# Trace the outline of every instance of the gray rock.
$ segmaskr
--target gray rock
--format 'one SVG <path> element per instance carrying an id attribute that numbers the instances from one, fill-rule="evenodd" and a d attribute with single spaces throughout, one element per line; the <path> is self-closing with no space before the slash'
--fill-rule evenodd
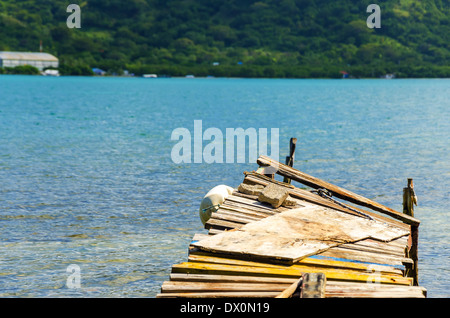
<path id="1" fill-rule="evenodd" d="M 245 194 L 254 195 L 258 195 L 263 191 L 264 187 L 263 185 L 259 185 L 257 184 L 253 185 L 242 183 L 241 183 L 238 188 L 238 191 Z"/>
<path id="2" fill-rule="evenodd" d="M 272 207 L 277 208 L 281 206 L 288 196 L 289 194 L 288 190 L 286 188 L 279 186 L 275 184 L 268 184 L 264 189 L 259 196 L 258 199 L 260 202 L 264 202 L 268 203 L 272 205 Z"/>

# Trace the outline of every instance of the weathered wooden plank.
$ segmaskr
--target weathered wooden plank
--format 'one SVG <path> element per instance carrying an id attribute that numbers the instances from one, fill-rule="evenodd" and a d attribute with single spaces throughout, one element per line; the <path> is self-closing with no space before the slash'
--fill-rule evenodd
<path id="1" fill-rule="evenodd" d="M 275 182 L 280 185 L 284 185 L 284 186 L 289 188 L 289 192 L 291 196 L 295 198 L 299 198 L 307 202 L 331 208 L 348 213 L 356 215 L 358 214 L 333 202 L 318 195 L 310 192 L 306 190 L 295 187 L 291 185 L 281 183 L 254 172 L 245 172 L 246 178 L 245 176 L 244 182 L 255 183 L 263 185 L 267 185 L 271 182 Z M 396 226 L 400 227 L 404 229 L 409 229 L 409 226 L 400 221 L 383 216 L 369 211 L 363 210 L 357 207 L 353 206 L 351 208 L 370 216 L 374 219 L 380 221 Z"/>
<path id="2" fill-rule="evenodd" d="M 367 291 L 348 291 L 345 290 L 341 291 L 329 291 L 331 292 L 326 291 L 325 298 L 425 298 L 425 295 L 420 291 L 416 290 L 394 291 L 396 290 L 384 291 L 379 291 L 375 290 Z"/>
<path id="3" fill-rule="evenodd" d="M 418 293 L 421 296 L 427 296 L 427 291 L 425 288 L 417 286 L 410 286 L 390 284 L 376 284 L 362 283 L 348 282 L 332 281 L 327 282 L 326 292 L 329 294 L 334 293 L 342 295 L 346 294 L 350 294 L 360 292 L 374 292 L 372 291 L 386 292 L 390 291 L 397 292 L 408 292 L 412 294 Z"/>
<path id="4" fill-rule="evenodd" d="M 235 282 L 231 283 L 221 282 L 193 282 L 167 281 L 163 283 L 161 288 L 161 292 L 209 292 L 217 291 L 220 292 L 263 292 L 276 291 L 280 292 L 284 290 L 289 287 L 289 284 L 265 283 L 239 283 Z"/>
<path id="5" fill-rule="evenodd" d="M 411 263 L 413 261 L 407 258 L 393 257 L 389 257 L 375 253 L 361 251 L 357 251 L 349 249 L 338 247 L 333 247 L 319 254 L 319 255 L 323 256 L 327 256 L 336 258 L 353 260 L 358 261 L 370 263 L 382 264 L 396 266 L 403 265 L 407 263 Z"/>
<path id="6" fill-rule="evenodd" d="M 236 283 L 270 283 L 285 284 L 289 285 L 296 281 L 296 278 L 265 277 L 251 276 L 224 275 L 216 275 L 206 274 L 208 275 L 198 274 L 176 273 L 170 273 L 170 280 L 175 281 L 190 281 L 213 282 Z"/>
<path id="7" fill-rule="evenodd" d="M 404 257 L 404 249 L 400 251 L 390 250 L 386 248 L 383 248 L 383 246 L 377 246 L 369 243 L 364 240 L 363 241 L 342 245 L 341 248 L 345 248 L 354 250 L 361 251 L 376 253 L 387 256 Z"/>
<path id="8" fill-rule="evenodd" d="M 309 175 L 298 170 L 273 160 L 266 156 L 260 156 L 257 161 L 257 163 L 263 166 L 269 166 L 276 170 L 277 173 L 281 175 L 316 189 L 323 188 L 331 192 L 336 197 L 371 209 L 379 212 L 384 213 L 405 223 L 418 226 L 421 222 L 419 220 L 394 210 L 379 203 L 332 184 Z"/>
<path id="9" fill-rule="evenodd" d="M 402 254 L 405 255 L 404 252 L 405 247 L 407 247 L 408 235 L 396 239 L 389 242 L 382 242 L 375 240 L 371 239 L 367 239 L 363 241 L 359 242 L 367 245 L 376 246 L 377 246 L 383 249 L 390 250 L 397 252 L 403 251 L 402 252 Z"/>
<path id="10" fill-rule="evenodd" d="M 235 192 L 235 193 L 227 198 L 227 201 L 232 201 L 226 203 L 232 204 L 232 202 L 241 204 L 245 207 L 250 209 L 251 208 L 255 209 L 257 211 L 262 211 L 260 210 L 266 211 L 269 213 L 274 213 L 284 211 L 288 209 L 288 208 L 282 206 L 278 208 L 274 208 L 268 204 L 257 201 L 256 200 L 242 197 L 243 196 L 236 195 L 234 195 L 238 193 Z"/>
<path id="11" fill-rule="evenodd" d="M 236 228 L 238 229 L 242 227 L 244 225 L 241 223 L 233 222 L 221 220 L 216 219 L 211 217 L 206 223 L 205 226 L 206 229 L 212 228 L 212 227 L 224 230 L 227 229 L 232 229 Z"/>
<path id="12" fill-rule="evenodd" d="M 227 211 L 223 208 L 222 210 L 212 213 L 211 218 L 227 221 L 239 223 L 243 224 L 247 224 L 247 223 L 260 220 L 262 218 L 258 218 L 252 217 L 237 213 L 233 213 L 232 211 Z"/>
<path id="13" fill-rule="evenodd" d="M 401 248 L 402 247 L 394 247 L 390 246 L 383 242 L 378 242 L 374 240 L 370 241 L 368 239 L 353 243 L 353 245 L 360 246 L 368 249 L 367 250 L 367 251 L 372 250 L 377 253 L 387 254 L 390 255 L 402 257 L 405 257 L 405 247 Z"/>
<path id="14" fill-rule="evenodd" d="M 241 276 L 205 275 L 181 274 L 171 274 L 171 280 L 176 281 L 170 283 L 164 282 L 163 287 L 164 297 L 186 297 L 194 291 L 197 291 L 199 297 L 219 297 L 228 296 L 233 297 L 228 293 L 238 290 L 243 291 L 245 290 L 250 291 L 256 289 L 262 289 L 271 295 L 264 296 L 273 297 L 280 296 L 279 292 L 275 293 L 270 290 L 279 289 L 288 286 L 284 291 L 292 284 L 298 285 L 299 280 L 295 278 L 286 279 L 261 277 Z M 351 297 L 355 298 L 360 297 L 368 298 L 385 297 L 393 297 L 410 298 L 414 297 L 421 298 L 426 297 L 427 290 L 423 287 L 388 284 L 375 284 L 335 281 L 327 281 L 325 288 L 325 297 L 329 298 L 340 297 Z M 207 285 L 194 285 L 195 282 L 202 282 Z M 221 285 L 225 288 L 218 287 L 223 283 L 233 283 L 230 285 Z M 213 288 L 206 282 L 214 282 Z M 243 283 L 255 283 L 253 287 Z M 216 289 L 215 293 L 208 292 Z M 237 286 L 244 286 L 241 289 Z M 242 284 L 237 285 L 235 283 Z"/>
<path id="15" fill-rule="evenodd" d="M 322 269 L 327 270 L 331 269 L 332 271 L 341 270 L 348 270 L 360 272 L 371 272 L 376 271 L 385 274 L 403 276 L 402 271 L 396 268 L 387 266 L 338 261 L 325 259 L 309 258 L 305 258 L 290 266 L 290 268 L 308 271 L 308 268 L 312 268 L 316 270 Z M 282 266 L 275 264 L 264 263 L 251 260 L 233 259 L 222 256 L 218 256 L 215 254 L 196 252 L 190 254 L 188 260 L 191 261 L 209 263 L 225 264 L 245 266 L 254 266 L 278 268 L 286 268 L 286 266 Z"/>
<path id="16" fill-rule="evenodd" d="M 209 235 L 214 235 L 219 234 L 225 231 L 223 230 L 225 229 L 216 229 L 212 227 L 209 230 Z"/>
<path id="17" fill-rule="evenodd" d="M 229 275 L 246 276 L 271 277 L 284 278 L 301 277 L 301 272 L 294 270 L 262 267 L 244 266 L 221 264 L 214 264 L 191 262 L 186 262 L 179 264 L 172 265 L 172 273 L 204 274 L 213 275 Z"/>
<path id="18" fill-rule="evenodd" d="M 279 294 L 279 292 L 255 292 L 213 292 L 207 293 L 209 292 L 193 293 L 163 293 L 157 294 L 156 298 L 272 298 Z"/>
<path id="19" fill-rule="evenodd" d="M 293 268 L 288 267 L 284 268 L 265 267 L 255 266 L 248 266 L 221 264 L 202 263 L 194 262 L 184 262 L 186 263 L 177 264 L 172 267 L 172 273 L 206 274 L 223 275 L 235 275 L 242 276 L 246 275 L 257 276 L 284 277 L 301 277 L 303 272 L 323 272 L 324 270 L 317 270 L 317 271 L 310 267 L 304 266 L 303 267 L 297 266 Z M 394 284 L 411 285 L 413 279 L 394 275 L 386 275 L 375 273 L 364 273 L 339 270 L 326 270 L 327 279 L 332 280 L 360 281 L 364 282 L 371 281 L 375 281 L 384 284 Z"/>
<path id="20" fill-rule="evenodd" d="M 392 246 L 389 244 L 394 243 L 397 241 L 387 242 L 381 242 L 369 239 L 366 239 L 358 242 L 341 245 L 341 247 L 352 249 L 354 248 L 350 247 L 353 245 L 370 246 L 368 247 L 382 245 L 378 251 L 374 249 L 374 253 L 382 254 L 388 256 L 391 254 L 400 258 L 401 260 L 406 257 L 399 251 L 403 251 L 402 246 L 403 245 L 399 244 Z M 193 241 L 197 241 L 208 238 L 210 235 L 202 234 L 196 234 L 193 239 Z M 305 259 L 298 261 L 303 262 L 309 261 L 315 262 L 309 258 Z M 339 262 L 333 264 L 333 266 L 339 267 Z M 405 242 L 406 238 L 398 238 L 403 242 Z M 389 248 L 391 248 L 396 252 L 392 253 L 390 252 Z M 365 252 L 370 252 L 371 250 L 369 249 Z M 342 262 L 346 264 L 349 262 Z M 354 250 L 358 250 L 356 247 Z M 387 250 L 386 252 L 385 254 L 385 250 Z M 411 262 L 413 261 L 408 261 Z"/>
<path id="21" fill-rule="evenodd" d="M 228 204 L 225 202 L 219 209 L 218 211 L 224 210 L 229 211 L 231 211 L 235 213 L 238 213 L 244 216 L 247 216 L 261 219 L 275 214 L 277 213 L 268 213 L 264 211 L 256 211 L 252 209 L 243 208 Z"/>
<path id="22" fill-rule="evenodd" d="M 243 254 L 283 261 L 294 262 L 300 259 L 326 250 L 332 247 L 370 237 L 380 240 L 388 241 L 407 234 L 405 231 L 376 221 L 353 216 L 330 209 L 316 206 L 289 210 L 264 219 L 246 224 L 236 231 L 222 233 L 192 244 L 202 250 L 231 254 Z"/>

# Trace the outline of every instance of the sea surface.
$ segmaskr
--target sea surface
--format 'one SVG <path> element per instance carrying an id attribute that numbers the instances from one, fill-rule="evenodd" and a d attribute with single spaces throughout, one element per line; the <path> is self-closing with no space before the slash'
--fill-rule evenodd
<path id="1" fill-rule="evenodd" d="M 202 129 L 217 128 L 225 135 L 226 128 L 279 128 L 279 159 L 287 155 L 291 136 L 298 138 L 294 167 L 398 210 L 402 211 L 402 190 L 409 178 L 413 178 L 418 201 L 414 216 L 421 220 L 419 239 L 419 284 L 428 289 L 428 297 L 450 297 L 450 79 L 374 80 L 322 80 L 179 78 L 144 79 L 140 78 L 49 77 L 2 75 L 0 79 L 0 297 L 155 297 L 174 264 L 186 261 L 189 242 L 195 233 L 206 233 L 197 214 L 201 199 L 213 187 L 220 184 L 236 187 L 243 181 L 243 171 L 257 170 L 256 162 L 235 163 L 173 163 L 171 152 L 177 141 L 170 138 L 176 128 L 186 128 L 194 136 L 194 120 L 202 120 Z M 71 271 L 73 264 L 79 270 Z"/>

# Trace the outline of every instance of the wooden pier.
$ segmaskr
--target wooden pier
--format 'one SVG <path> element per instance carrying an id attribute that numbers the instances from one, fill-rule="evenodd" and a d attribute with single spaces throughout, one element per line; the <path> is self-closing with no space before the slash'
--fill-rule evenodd
<path id="1" fill-rule="evenodd" d="M 217 209 L 206 223 L 207 234 L 196 234 L 190 244 L 188 261 L 173 265 L 169 280 L 163 283 L 158 298 L 216 298 L 220 297 L 247 298 L 253 297 L 304 298 L 318 297 L 323 298 L 422 298 L 426 297 L 426 289 L 418 285 L 418 229 L 420 221 L 414 218 L 413 206 L 417 201 L 410 181 L 404 191 L 404 214 L 337 186 L 313 177 L 293 168 L 292 139 L 291 152 L 284 165 L 264 156 L 258 158 L 259 169 L 255 172 L 245 172 L 243 182 Z M 292 185 L 291 180 L 299 182 L 312 189 L 306 190 Z M 281 176 L 283 181 L 275 181 L 274 174 Z"/>

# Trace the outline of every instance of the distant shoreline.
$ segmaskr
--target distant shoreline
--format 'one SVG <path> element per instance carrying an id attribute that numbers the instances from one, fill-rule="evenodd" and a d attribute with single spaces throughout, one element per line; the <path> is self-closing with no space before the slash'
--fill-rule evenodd
<path id="1" fill-rule="evenodd" d="M 142 76 L 135 76 L 113 75 L 105 75 L 101 76 L 97 75 L 61 75 L 57 77 L 69 77 L 80 78 L 84 77 L 89 78 L 121 78 L 140 79 L 144 79 L 150 81 L 158 80 L 183 79 L 189 80 L 202 79 L 270 79 L 298 80 L 345 80 L 343 81 L 352 80 L 406 80 L 429 79 L 450 79 L 450 77 L 400 77 L 396 78 L 388 79 L 381 77 L 363 77 L 355 78 L 357 77 L 347 78 L 325 77 L 257 77 L 217 76 L 196 76 L 192 77 L 180 76 L 165 76 L 153 78 L 146 78 Z M 19 76 L 42 77 L 56 77 L 54 76 L 45 76 L 38 74 L 0 74 L 0 76 Z"/>

